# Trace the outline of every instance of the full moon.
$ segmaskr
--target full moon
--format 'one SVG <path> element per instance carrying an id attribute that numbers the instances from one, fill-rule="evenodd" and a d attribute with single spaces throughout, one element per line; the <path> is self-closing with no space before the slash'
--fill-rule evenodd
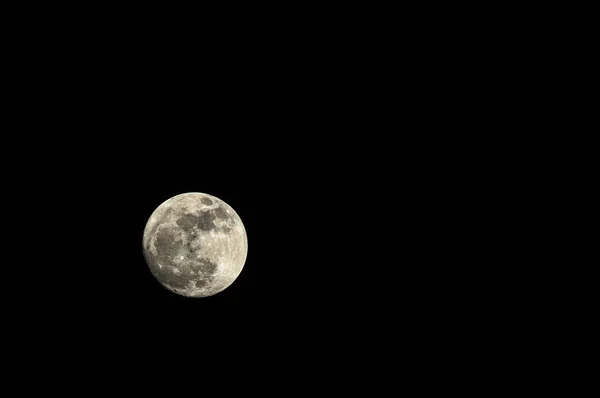
<path id="1" fill-rule="evenodd" d="M 176 195 L 159 205 L 148 220 L 143 233 L 143 251 L 146 262 L 153 275 L 164 287 L 173 292 L 186 297 L 205 297 L 217 294 L 232 284 L 240 274 L 245 263 L 247 254 L 247 237 L 245 228 L 239 216 L 227 203 L 211 195 L 193 192 Z"/>

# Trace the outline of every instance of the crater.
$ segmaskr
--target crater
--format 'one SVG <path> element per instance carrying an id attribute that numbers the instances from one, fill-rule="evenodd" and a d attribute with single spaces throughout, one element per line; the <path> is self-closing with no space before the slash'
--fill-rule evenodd
<path id="1" fill-rule="evenodd" d="M 209 206 L 213 204 L 213 201 L 209 198 L 204 197 L 204 198 L 201 199 L 201 203 L 205 205 L 208 205 Z"/>
<path id="2" fill-rule="evenodd" d="M 191 253 L 194 249 L 192 246 L 193 242 L 194 236 L 190 236 L 185 244 L 186 249 Z M 197 247 L 196 245 L 197 249 L 199 247 L 199 243 L 196 243 Z"/>

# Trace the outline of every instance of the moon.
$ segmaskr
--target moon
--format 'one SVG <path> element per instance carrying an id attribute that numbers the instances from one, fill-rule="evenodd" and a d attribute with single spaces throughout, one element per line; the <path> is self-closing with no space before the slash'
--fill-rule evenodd
<path id="1" fill-rule="evenodd" d="M 246 231 L 241 219 L 231 206 L 218 198 L 205 193 L 191 192 L 177 195 L 167 200 L 158 206 L 147 221 L 143 235 L 143 251 L 146 262 L 152 274 L 167 289 L 177 294 L 188 297 L 205 297 L 214 295 L 222 291 L 232 284 L 240 274 L 246 261 L 248 245 Z"/>

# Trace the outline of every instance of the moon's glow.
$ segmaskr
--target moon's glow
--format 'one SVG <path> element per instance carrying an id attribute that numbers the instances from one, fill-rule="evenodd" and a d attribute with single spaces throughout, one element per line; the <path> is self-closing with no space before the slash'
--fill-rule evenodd
<path id="1" fill-rule="evenodd" d="M 239 216 L 228 204 L 213 196 L 201 193 L 185 193 L 173 197 L 164 202 L 153 212 L 146 225 L 143 238 L 143 248 L 146 261 L 152 273 L 161 284 L 173 292 L 190 297 L 203 297 L 213 295 L 225 289 L 238 277 L 245 263 L 247 252 L 247 238 L 244 226 Z"/>

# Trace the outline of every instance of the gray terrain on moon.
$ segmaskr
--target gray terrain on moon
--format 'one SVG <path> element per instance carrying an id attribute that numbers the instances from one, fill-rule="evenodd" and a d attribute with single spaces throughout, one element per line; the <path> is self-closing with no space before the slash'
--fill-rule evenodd
<path id="1" fill-rule="evenodd" d="M 168 289 L 178 294 L 189 297 L 206 297 L 220 292 L 233 283 L 240 273 L 245 263 L 247 252 L 247 237 L 243 223 L 235 211 L 223 201 L 211 195 L 200 193 L 186 193 L 171 198 L 160 205 L 149 218 L 144 231 L 143 240 L 143 250 L 146 261 L 152 273 L 159 282 Z"/>

